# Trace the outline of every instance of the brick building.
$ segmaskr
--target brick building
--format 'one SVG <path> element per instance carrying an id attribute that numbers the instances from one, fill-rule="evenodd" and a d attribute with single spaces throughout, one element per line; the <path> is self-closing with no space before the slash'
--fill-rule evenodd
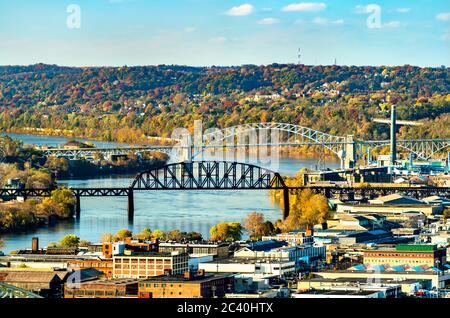
<path id="1" fill-rule="evenodd" d="M 385 265 L 394 266 L 398 265 L 421 266 L 426 266 L 430 267 L 439 266 L 443 266 L 446 262 L 446 250 L 443 248 L 439 248 L 435 245 L 415 244 L 398 244 L 395 248 L 387 249 L 389 248 L 369 250 L 364 251 L 363 258 L 364 265 L 374 266 L 372 265 Z"/>
<path id="2" fill-rule="evenodd" d="M 151 252 L 143 253 L 134 253 L 127 251 L 123 254 L 113 256 L 113 278 L 147 278 L 166 274 L 177 275 L 181 275 L 188 270 L 188 262 L 189 258 L 188 254 L 176 252 L 168 253 L 155 253 Z"/>
<path id="3" fill-rule="evenodd" d="M 105 277 L 108 278 L 112 278 L 113 276 L 113 260 L 111 259 L 81 259 L 77 260 L 68 260 L 68 268 L 73 269 L 82 269 L 93 268 L 101 272 L 103 272 Z"/>
<path id="4" fill-rule="evenodd" d="M 90 281 L 79 284 L 65 284 L 64 289 L 64 298 L 136 298 L 138 294 L 138 280 L 134 279 L 107 279 L 103 280 Z"/>
<path id="5" fill-rule="evenodd" d="M 232 291 L 233 279 L 234 278 L 222 275 L 205 275 L 204 271 L 200 271 L 196 274 L 187 271 L 184 275 L 172 276 L 163 276 L 147 279 L 139 282 L 139 298 L 212 298 L 216 297 L 220 298 L 224 297 L 226 293 Z"/>

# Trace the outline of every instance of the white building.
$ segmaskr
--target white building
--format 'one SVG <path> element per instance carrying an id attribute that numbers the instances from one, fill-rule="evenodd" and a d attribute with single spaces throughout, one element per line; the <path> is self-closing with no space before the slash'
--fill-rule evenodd
<path id="1" fill-rule="evenodd" d="M 231 273 L 239 274 L 246 277 L 251 277 L 255 280 L 274 277 L 287 276 L 295 274 L 295 262 L 293 261 L 282 260 L 256 259 L 228 258 L 199 264 L 198 269 L 211 273 L 226 273 L 233 274 Z"/>

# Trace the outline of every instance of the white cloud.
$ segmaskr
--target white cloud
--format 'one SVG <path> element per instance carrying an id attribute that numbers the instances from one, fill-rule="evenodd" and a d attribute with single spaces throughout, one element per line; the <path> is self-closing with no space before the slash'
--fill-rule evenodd
<path id="1" fill-rule="evenodd" d="M 344 20 L 343 19 L 333 20 L 329 20 L 324 18 L 318 17 L 316 17 L 312 22 L 317 25 L 324 25 L 322 26 L 329 25 L 340 25 L 344 24 Z"/>
<path id="2" fill-rule="evenodd" d="M 411 9 L 409 8 L 399 8 L 395 10 L 397 13 L 409 13 Z"/>
<path id="3" fill-rule="evenodd" d="M 265 19 L 258 20 L 257 23 L 263 25 L 271 25 L 278 24 L 280 21 L 278 19 L 272 18 L 263 18 Z"/>
<path id="4" fill-rule="evenodd" d="M 293 3 L 283 7 L 282 11 L 285 12 L 293 12 L 297 11 L 306 12 L 315 12 L 323 10 L 327 7 L 325 3 L 309 2 L 303 2 L 301 3 Z"/>
<path id="5" fill-rule="evenodd" d="M 232 16 L 245 16 L 250 14 L 253 12 L 254 8 L 251 4 L 241 4 L 243 5 L 233 7 L 224 13 L 227 15 Z"/>
<path id="6" fill-rule="evenodd" d="M 442 40 L 445 41 L 450 41 L 450 33 L 445 33 L 447 34 L 443 34 L 441 37 Z"/>
<path id="7" fill-rule="evenodd" d="M 187 33 L 191 33 L 196 31 L 196 28 L 194 27 L 187 27 L 183 30 Z"/>
<path id="8" fill-rule="evenodd" d="M 436 17 L 437 20 L 440 21 L 450 21 L 450 12 L 441 12 L 443 13 L 439 13 Z"/>
<path id="9" fill-rule="evenodd" d="M 222 43 L 226 42 L 227 39 L 224 37 L 222 36 L 218 36 L 220 37 L 214 37 L 209 40 L 212 42 L 218 44 L 224 44 Z"/>
<path id="10" fill-rule="evenodd" d="M 381 26 L 384 28 L 391 28 L 391 29 L 395 28 L 399 28 L 401 25 L 402 24 L 398 21 L 391 21 L 386 23 L 385 23 Z"/>

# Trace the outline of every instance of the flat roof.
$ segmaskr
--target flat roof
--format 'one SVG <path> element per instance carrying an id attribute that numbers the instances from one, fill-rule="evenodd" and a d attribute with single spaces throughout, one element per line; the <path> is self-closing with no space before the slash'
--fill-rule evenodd
<path id="1" fill-rule="evenodd" d="M 277 263 L 275 264 L 284 263 L 296 263 L 293 261 L 287 261 L 285 260 L 281 261 L 277 258 L 278 259 L 262 258 L 255 258 L 237 257 L 233 257 L 231 258 L 225 258 L 218 260 L 211 261 L 202 263 L 203 264 L 249 264 L 270 263 Z"/>
<path id="2" fill-rule="evenodd" d="M 344 296 L 347 295 L 364 296 L 371 295 L 378 292 L 379 291 L 373 290 L 310 290 L 308 291 L 295 293 L 298 294 L 319 295 L 335 295 L 339 296 L 340 295 Z"/>
<path id="3" fill-rule="evenodd" d="M 230 275 L 226 275 L 206 274 L 208 275 L 200 276 L 194 276 L 190 278 L 189 279 L 184 277 L 184 275 L 169 276 L 167 275 L 148 278 L 140 281 L 140 283 L 146 283 L 150 282 L 154 283 L 159 282 L 184 282 L 182 283 L 191 282 L 196 282 L 200 283 L 223 278 L 230 277 Z"/>
<path id="4" fill-rule="evenodd" d="M 317 277 L 309 279 L 301 280 L 298 282 L 307 283 L 321 282 L 340 283 L 367 283 L 367 278 L 350 277 L 326 278 Z M 410 278 L 402 280 L 395 280 L 388 278 L 381 278 L 377 280 L 383 284 L 387 283 L 392 284 L 404 284 L 413 283 L 432 280 L 430 279 L 412 279 Z"/>
<path id="5" fill-rule="evenodd" d="M 415 270 L 409 271 L 381 271 L 369 270 L 365 269 L 367 270 L 341 270 L 337 271 L 331 270 L 323 270 L 319 272 L 315 272 L 312 274 L 320 276 L 322 272 L 323 273 L 332 273 L 336 274 L 343 273 L 351 273 L 370 274 L 376 273 L 379 274 L 410 274 L 415 275 L 413 274 L 425 275 L 423 274 L 430 275 L 437 275 L 436 271 L 413 271 Z"/>
<path id="6" fill-rule="evenodd" d="M 119 254 L 113 256 L 113 258 L 122 257 L 127 257 L 125 258 L 132 257 L 137 258 L 156 257 L 165 257 L 184 256 L 188 256 L 188 254 L 186 253 L 179 253 L 175 254 L 169 253 L 146 252 L 139 253 L 133 252 L 132 254 L 128 255 L 127 255 L 123 253 Z"/>
<path id="7" fill-rule="evenodd" d="M 86 284 L 91 284 L 106 285 L 104 284 L 113 285 L 126 285 L 130 284 L 137 283 L 142 280 L 137 279 L 125 278 L 112 278 L 110 279 L 102 279 L 91 281 L 86 282 Z"/>

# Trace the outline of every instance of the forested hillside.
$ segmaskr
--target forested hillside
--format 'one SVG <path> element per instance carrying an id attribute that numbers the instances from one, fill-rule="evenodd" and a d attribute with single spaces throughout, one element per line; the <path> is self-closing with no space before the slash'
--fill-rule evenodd
<path id="1" fill-rule="evenodd" d="M 250 122 L 272 121 L 298 124 L 334 134 L 353 134 L 362 138 L 380 139 L 388 136 L 388 125 L 372 123 L 372 117 L 387 117 L 391 104 L 398 105 L 398 117 L 402 119 L 419 120 L 429 123 L 421 127 L 402 128 L 400 133 L 405 137 L 423 138 L 440 137 L 450 137 L 450 68 L 421 68 L 410 66 L 386 67 L 366 67 L 281 65 L 201 68 L 182 66 L 105 67 L 73 68 L 39 64 L 30 66 L 0 66 L 0 130 L 7 131 L 45 132 L 51 134 L 62 134 L 128 142 L 144 141 L 146 136 L 169 136 L 175 127 L 192 127 L 194 119 L 202 119 L 205 127 L 224 127 Z"/>

